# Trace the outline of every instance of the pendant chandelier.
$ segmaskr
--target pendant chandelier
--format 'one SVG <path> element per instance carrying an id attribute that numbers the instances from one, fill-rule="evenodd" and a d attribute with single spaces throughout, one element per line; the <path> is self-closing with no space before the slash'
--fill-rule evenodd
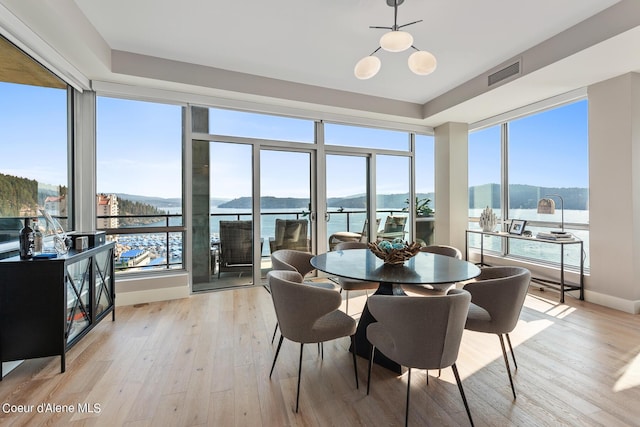
<path id="1" fill-rule="evenodd" d="M 370 26 L 370 28 L 379 29 L 387 29 L 392 31 L 387 32 L 380 37 L 379 47 L 368 56 L 361 59 L 355 66 L 354 73 L 357 78 L 363 80 L 371 78 L 377 74 L 381 67 L 381 62 L 379 58 L 374 55 L 381 49 L 391 52 L 401 52 L 411 48 L 415 50 L 408 58 L 408 66 L 411 71 L 418 75 L 427 75 L 433 72 L 437 66 L 437 62 L 435 56 L 429 52 L 417 49 L 413 44 L 413 36 L 409 33 L 400 29 L 423 21 L 421 20 L 397 26 L 397 16 L 398 6 L 402 4 L 405 0 L 386 0 L 386 4 L 394 8 L 394 23 L 392 27 L 382 26 Z"/>

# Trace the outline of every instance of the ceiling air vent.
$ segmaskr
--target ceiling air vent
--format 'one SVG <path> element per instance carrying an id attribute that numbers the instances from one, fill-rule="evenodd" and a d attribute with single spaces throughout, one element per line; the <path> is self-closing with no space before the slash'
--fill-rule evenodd
<path id="1" fill-rule="evenodd" d="M 488 76 L 488 86 L 491 86 L 508 78 L 516 75 L 520 74 L 520 61 L 518 61 L 497 71 L 493 73 Z"/>

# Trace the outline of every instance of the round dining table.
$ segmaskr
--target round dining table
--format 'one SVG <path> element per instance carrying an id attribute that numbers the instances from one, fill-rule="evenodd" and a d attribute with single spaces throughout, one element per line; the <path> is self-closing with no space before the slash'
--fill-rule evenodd
<path id="1" fill-rule="evenodd" d="M 472 263 L 443 255 L 421 252 L 407 261 L 400 265 L 390 265 L 386 264 L 368 249 L 348 249 L 329 252 L 317 255 L 311 259 L 311 263 L 316 269 L 332 275 L 359 280 L 378 282 L 379 286 L 374 295 L 390 295 L 405 296 L 402 286 L 420 285 L 437 290 L 447 290 L 452 284 L 474 278 L 480 274 L 480 268 Z M 366 337 L 366 329 L 369 324 L 376 321 L 369 311 L 366 303 L 358 323 L 355 337 L 356 353 L 369 360 L 371 351 L 371 345 Z M 387 358 L 381 352 L 376 352 L 374 362 L 401 374 L 401 367 L 395 362 Z"/>

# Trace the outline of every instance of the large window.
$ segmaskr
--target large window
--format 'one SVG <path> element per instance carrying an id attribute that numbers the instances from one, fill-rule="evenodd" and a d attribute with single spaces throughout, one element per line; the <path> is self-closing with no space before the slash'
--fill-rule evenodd
<path id="1" fill-rule="evenodd" d="M 490 207 L 499 217 L 501 208 L 500 204 L 501 178 L 501 126 L 497 125 L 470 133 L 468 142 L 469 146 L 468 152 L 469 164 L 468 170 L 469 192 L 469 217 L 479 217 L 483 209 Z"/>
<path id="2" fill-rule="evenodd" d="M 469 134 L 469 202 L 470 228 L 477 227 L 477 219 L 484 207 L 490 206 L 506 225 L 513 219 L 527 220 L 526 230 L 533 234 L 564 229 L 585 242 L 585 255 L 574 249 L 574 245 L 568 246 L 565 256 L 565 263 L 578 266 L 582 257 L 587 257 L 584 265 L 588 266 L 588 133 L 587 100 L 581 100 L 474 132 Z M 491 239 L 489 248 L 511 255 L 539 259 L 552 262 L 558 259 L 557 248 L 525 241 L 512 240 L 508 246 L 500 239 Z M 553 198 L 556 204 L 555 215 L 537 214 L 537 203 L 542 198 Z M 500 209 L 501 189 L 508 184 L 508 209 Z M 501 152 L 509 155 L 504 159 Z"/>
<path id="3" fill-rule="evenodd" d="M 210 125 L 209 130 L 211 134 L 276 140 L 313 143 L 315 141 L 313 121 L 309 120 L 292 118 L 248 112 L 210 108 L 209 111 L 209 121 Z"/>
<path id="4" fill-rule="evenodd" d="M 396 131 L 355 126 L 326 123 L 324 125 L 325 144 L 354 147 L 385 149 L 408 151 L 409 147 L 409 140 L 407 132 Z"/>
<path id="5" fill-rule="evenodd" d="M 183 217 L 182 219 L 182 115 L 180 106 L 102 97 L 98 97 L 97 102 L 97 216 L 96 227 L 107 231 L 110 240 L 116 241 L 116 269 L 120 271 L 142 271 L 153 269 L 182 268 Z"/>
<path id="6" fill-rule="evenodd" d="M 41 227 L 47 232 L 47 225 L 42 214 L 44 208 L 68 231 L 72 226 L 70 218 L 71 195 L 69 191 L 69 148 L 67 85 L 0 36 L 0 58 L 5 64 L 0 83 L 0 162 L 0 252 L 10 253 L 16 250 L 19 230 L 23 227 L 26 218 L 38 218 Z M 45 246 L 53 242 L 45 239 Z"/>
<path id="7" fill-rule="evenodd" d="M 587 101 L 585 100 L 508 122 L 508 142 L 509 210 L 508 215 L 510 219 L 523 219 L 529 222 L 528 230 L 534 234 L 541 231 L 561 230 L 564 214 L 564 229 L 585 241 L 588 255 L 588 146 Z M 537 258 L 548 260 L 558 259 L 557 248 L 539 244 L 535 248 L 523 241 L 514 241 L 509 248 L 509 252 L 514 255 L 525 256 L 532 254 Z M 552 198 L 558 206 L 553 215 L 537 214 L 537 203 L 542 198 Z M 568 264 L 579 265 L 581 256 L 577 245 L 567 246 L 565 256 Z"/>
<path id="8" fill-rule="evenodd" d="M 497 125 L 469 133 L 468 144 L 468 155 L 469 161 L 468 172 L 469 194 L 469 217 L 473 220 L 469 221 L 469 229 L 479 229 L 477 219 L 485 208 L 490 207 L 497 216 L 501 218 L 501 190 L 502 186 L 501 175 L 501 125 Z M 497 239 L 491 239 L 486 242 L 488 249 L 497 251 L 501 249 L 501 241 Z M 480 246 L 480 235 L 470 234 L 469 237 L 471 245 Z"/>

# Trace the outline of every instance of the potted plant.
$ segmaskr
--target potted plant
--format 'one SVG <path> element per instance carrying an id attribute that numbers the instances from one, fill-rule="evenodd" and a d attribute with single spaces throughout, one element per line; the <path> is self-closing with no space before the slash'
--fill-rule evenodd
<path id="1" fill-rule="evenodd" d="M 430 217 L 434 215 L 434 210 L 428 204 L 432 201 L 428 198 L 419 199 L 419 197 L 416 197 L 415 211 L 416 217 Z M 404 208 L 403 207 L 403 211 L 407 212 L 409 208 L 408 206 Z M 409 206 L 409 199 L 406 199 L 405 202 Z"/>

